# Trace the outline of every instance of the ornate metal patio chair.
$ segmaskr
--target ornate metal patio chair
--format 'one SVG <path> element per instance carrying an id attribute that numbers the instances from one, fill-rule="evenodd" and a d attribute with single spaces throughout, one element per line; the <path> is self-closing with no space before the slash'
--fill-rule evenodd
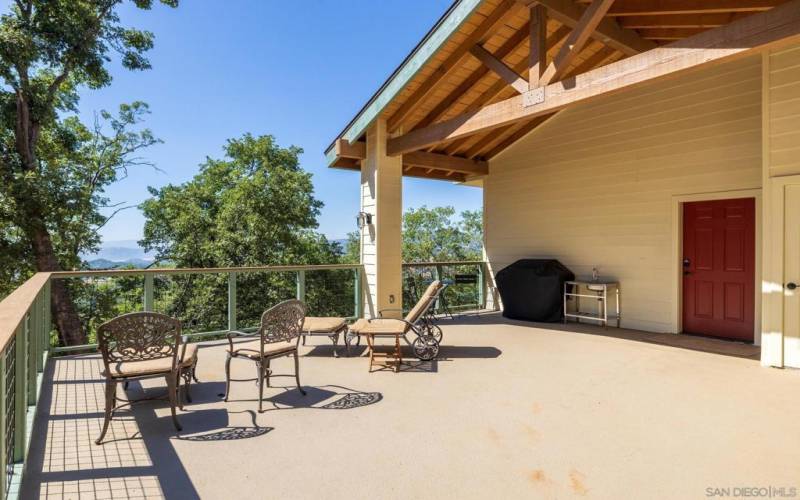
<path id="1" fill-rule="evenodd" d="M 287 300 L 269 309 L 263 313 L 259 330 L 255 333 L 229 332 L 227 336 L 229 344 L 225 367 L 226 377 L 226 389 L 224 401 L 228 401 L 230 390 L 230 363 L 233 358 L 240 358 L 255 362 L 258 376 L 259 406 L 258 411 L 263 412 L 263 391 L 264 385 L 270 386 L 269 378 L 272 374 L 270 367 L 270 361 L 276 358 L 293 355 L 294 359 L 295 377 L 297 387 L 301 394 L 306 395 L 300 384 L 299 375 L 298 348 L 305 316 L 306 308 L 302 301 L 296 300 Z M 249 341 L 234 343 L 235 337 L 256 337 Z"/>
<path id="2" fill-rule="evenodd" d="M 350 326 L 346 339 L 348 350 L 351 344 L 358 343 L 360 336 L 364 335 L 367 340 L 370 360 L 369 365 L 370 373 L 374 365 L 394 367 L 395 372 L 399 371 L 402 360 L 400 345 L 401 338 L 412 347 L 415 356 L 422 361 L 430 361 L 438 355 L 441 338 L 441 330 L 435 323 L 435 317 L 428 314 L 429 309 L 437 301 L 444 286 L 440 281 L 436 280 L 431 283 L 415 305 L 406 315 L 403 319 L 380 318 L 360 319 Z M 375 337 L 393 337 L 395 341 L 394 350 L 389 353 L 375 353 Z M 416 336 L 413 341 L 408 341 L 408 332 L 413 332 Z M 390 309 L 379 311 L 381 316 Z M 376 358 L 386 361 L 376 362 Z"/>
<path id="3" fill-rule="evenodd" d="M 102 375 L 105 379 L 105 411 L 103 428 L 95 444 L 101 444 L 115 411 L 136 402 L 152 398 L 146 398 L 135 401 L 117 398 L 117 385 L 121 382 L 126 386 L 132 380 L 165 377 L 173 422 L 176 429 L 181 430 L 176 414 L 176 406 L 183 407 L 177 395 L 180 384 L 180 377 L 184 377 L 187 400 L 189 398 L 188 387 L 193 377 L 197 361 L 197 345 L 187 343 L 185 337 L 181 336 L 181 321 L 162 314 L 150 312 L 137 312 L 123 315 L 106 322 L 98 328 L 98 342 L 104 365 Z M 124 401 L 123 405 L 117 405 L 117 401 Z"/>

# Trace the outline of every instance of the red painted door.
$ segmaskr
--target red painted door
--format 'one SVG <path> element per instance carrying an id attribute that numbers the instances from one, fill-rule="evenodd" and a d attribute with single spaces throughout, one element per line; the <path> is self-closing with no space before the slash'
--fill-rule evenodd
<path id="1" fill-rule="evenodd" d="M 752 197 L 743 199 L 719 200 L 685 203 L 683 213 L 683 328 L 685 332 L 753 342 L 754 328 L 755 232 L 755 201 Z"/>

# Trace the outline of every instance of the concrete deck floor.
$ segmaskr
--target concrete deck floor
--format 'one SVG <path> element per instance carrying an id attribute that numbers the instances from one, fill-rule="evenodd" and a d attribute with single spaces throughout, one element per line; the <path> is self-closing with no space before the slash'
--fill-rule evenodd
<path id="1" fill-rule="evenodd" d="M 179 415 L 185 431 L 174 432 L 165 402 L 146 402 L 118 414 L 104 446 L 93 445 L 102 421 L 102 383 L 97 355 L 58 358 L 49 363 L 22 498 L 454 498 L 707 498 L 708 488 L 765 487 L 800 487 L 800 373 L 759 367 L 756 347 L 697 338 L 587 327 L 514 323 L 492 315 L 443 322 L 445 339 L 440 360 L 400 373 L 368 373 L 365 357 L 333 359 L 326 337 L 310 339 L 320 347 L 304 347 L 300 377 L 309 394 L 302 398 L 288 379 L 274 379 L 277 388 L 269 389 L 266 413 L 256 414 L 256 387 L 251 381 L 234 384 L 231 403 L 222 403 L 224 347 L 219 341 L 203 345 L 199 354 L 199 384 L 193 387 L 194 401 Z M 233 361 L 234 377 L 253 376 L 253 364 Z M 290 372 L 290 358 L 273 363 L 277 372 Z M 144 389 L 152 396 L 162 391 L 157 382 L 148 382 Z M 141 396 L 143 388 L 136 384 L 128 393 Z"/>

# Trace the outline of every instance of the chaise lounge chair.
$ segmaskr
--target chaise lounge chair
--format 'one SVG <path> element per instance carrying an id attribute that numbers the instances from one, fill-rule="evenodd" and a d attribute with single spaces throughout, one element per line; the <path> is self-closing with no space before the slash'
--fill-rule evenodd
<path id="1" fill-rule="evenodd" d="M 350 326 L 346 341 L 348 349 L 351 344 L 358 341 L 362 334 L 366 337 L 369 350 L 369 371 L 372 372 L 373 366 L 394 367 L 395 371 L 399 371 L 402 360 L 402 354 L 400 348 L 401 337 L 411 346 L 416 357 L 423 361 L 430 361 L 438 355 L 441 333 L 433 323 L 433 316 L 427 314 L 432 305 L 436 302 L 443 287 L 442 283 L 437 280 L 430 284 L 419 300 L 403 319 L 378 318 L 366 319 L 360 319 Z M 389 353 L 376 353 L 374 349 L 376 337 L 395 337 L 395 346 L 393 351 Z M 411 331 L 417 336 L 410 342 L 407 335 Z M 376 358 L 381 358 L 386 360 L 381 362 L 375 362 Z M 381 316 L 388 310 L 378 311 Z"/>

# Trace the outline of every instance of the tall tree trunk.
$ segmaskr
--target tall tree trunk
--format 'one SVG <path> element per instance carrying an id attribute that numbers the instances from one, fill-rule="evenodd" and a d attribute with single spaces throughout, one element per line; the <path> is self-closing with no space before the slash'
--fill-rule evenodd
<path id="1" fill-rule="evenodd" d="M 51 309 L 62 345 L 78 345 L 86 343 L 86 337 L 81 322 L 63 279 L 51 280 Z M 44 226 L 30 228 L 30 236 L 37 270 L 41 272 L 52 272 L 62 270 L 57 260 L 49 233 Z"/>
<path id="2" fill-rule="evenodd" d="M 62 270 L 55 253 L 50 235 L 45 223 L 45 218 L 32 189 L 23 183 L 16 192 L 16 202 L 21 208 L 26 220 L 20 222 L 20 226 L 26 229 L 33 253 L 37 270 L 41 272 L 52 272 Z M 86 337 L 73 302 L 63 280 L 51 280 L 51 309 L 62 345 L 76 345 L 85 343 Z M 36 149 L 39 136 L 40 124 L 32 120 L 29 104 L 23 93 L 19 89 L 16 93 L 16 102 L 17 116 L 15 132 L 16 148 L 25 171 L 37 171 L 39 166 Z"/>

